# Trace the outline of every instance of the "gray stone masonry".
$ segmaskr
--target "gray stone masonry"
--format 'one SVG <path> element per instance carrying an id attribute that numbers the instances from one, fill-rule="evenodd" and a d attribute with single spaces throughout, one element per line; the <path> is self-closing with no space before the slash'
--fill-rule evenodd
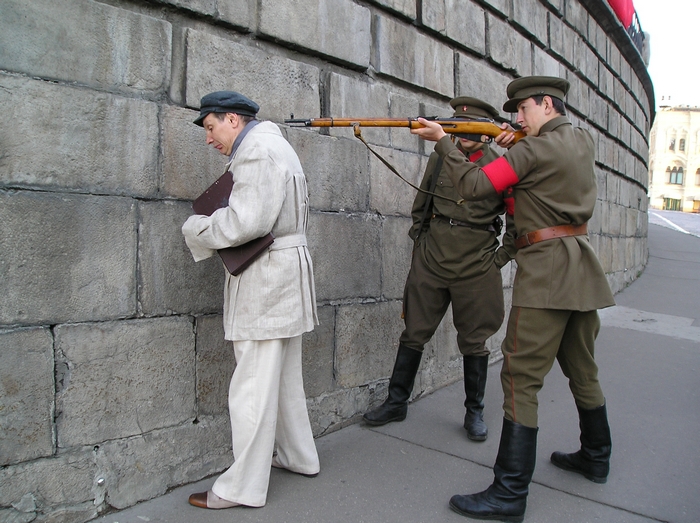
<path id="1" fill-rule="evenodd" d="M 53 342 L 51 334 L 47 328 L 30 328 L 14 330 L 0 330 L 0 434 L 2 434 L 2 452 L 0 456 L 0 466 L 32 460 L 53 455 L 54 380 L 53 363 Z"/>
<path id="2" fill-rule="evenodd" d="M 332 59 L 365 68 L 369 65 L 371 37 L 370 10 L 354 3 L 350 0 L 337 0 L 330 2 L 323 0 L 298 0 L 292 3 L 282 2 L 275 0 L 262 0 L 260 4 L 260 20 L 259 29 L 260 33 L 290 44 L 302 47 L 311 51 L 320 53 Z"/>
<path id="3" fill-rule="evenodd" d="M 481 56 L 486 55 L 486 21 L 484 8 L 472 3 L 457 2 L 453 0 L 442 0 L 431 2 L 421 2 L 422 23 L 427 27 L 440 33 L 457 44 Z"/>
<path id="4" fill-rule="evenodd" d="M 285 118 L 450 116 L 450 98 L 471 94 L 501 109 L 507 84 L 515 77 L 531 74 L 560 76 L 569 79 L 568 114 L 573 123 L 590 130 L 596 145 L 597 202 L 588 233 L 614 291 L 624 288 L 640 273 L 647 261 L 648 132 L 654 115 L 648 76 L 623 33 L 609 32 L 611 10 L 590 8 L 605 0 L 430 0 L 65 0 L 3 0 L 0 9 L 0 295 L 0 522 L 81 523 L 226 469 L 232 461 L 227 391 L 235 363 L 233 344 L 223 338 L 222 314 L 224 270 L 217 256 L 195 264 L 180 233 L 195 198 L 222 174 L 226 159 L 206 144 L 204 131 L 193 124 L 202 96 L 214 90 L 238 90 L 261 104 L 260 118 L 273 121 L 298 153 L 308 181 L 310 211 L 307 237 L 314 264 L 319 326 L 303 336 L 303 373 L 312 428 L 316 437 L 360 420 L 362 413 L 384 401 L 400 335 L 403 291 L 413 247 L 408 233 L 415 192 L 366 149 L 349 128 L 296 128 L 284 124 Z M 451 307 L 425 350 L 411 397 L 418 398 L 463 377 Z M 413 183 L 421 182 L 432 147 L 403 128 L 362 128 L 362 137 Z M 510 309 L 515 263 L 502 268 L 506 310 Z M 499 359 L 506 323 L 486 342 L 493 362 Z"/>
<path id="5" fill-rule="evenodd" d="M 375 15 L 373 24 L 375 50 L 370 63 L 378 73 L 450 97 L 454 94 L 453 69 L 453 53 L 448 46 L 431 37 L 421 33 L 416 33 L 415 28 L 383 15 Z"/>

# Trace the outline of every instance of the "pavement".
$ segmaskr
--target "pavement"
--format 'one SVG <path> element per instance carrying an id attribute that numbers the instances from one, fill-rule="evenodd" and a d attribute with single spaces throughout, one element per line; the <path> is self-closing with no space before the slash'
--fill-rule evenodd
<path id="1" fill-rule="evenodd" d="M 577 451 L 579 434 L 577 412 L 566 380 L 555 363 L 540 394 L 538 455 L 525 518 L 525 523 L 639 523 L 652 522 L 697 523 L 700 519 L 700 373 L 700 238 L 665 226 L 649 224 L 650 259 L 644 272 L 633 284 L 616 296 L 617 306 L 601 312 L 602 328 L 595 348 L 600 380 L 606 397 L 613 442 L 610 477 L 605 485 L 595 484 L 578 475 L 557 469 L 548 460 L 554 450 Z M 209 489 L 215 477 L 174 489 L 166 495 L 98 518 L 103 523 L 137 523 L 150 522 L 187 523 L 262 522 L 269 523 L 456 522 L 472 521 L 449 510 L 448 501 L 453 494 L 477 493 L 491 484 L 502 422 L 499 362 L 490 366 L 486 395 L 485 419 L 491 431 L 487 442 L 471 442 L 462 427 L 464 391 L 460 381 L 411 403 L 407 420 L 377 428 L 358 423 L 316 439 L 322 470 L 316 478 L 308 478 L 273 468 L 266 507 L 205 510 L 188 505 L 188 494 Z"/>

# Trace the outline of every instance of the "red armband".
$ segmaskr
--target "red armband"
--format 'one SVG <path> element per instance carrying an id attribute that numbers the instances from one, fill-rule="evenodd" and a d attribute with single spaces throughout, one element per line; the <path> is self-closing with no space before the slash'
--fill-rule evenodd
<path id="1" fill-rule="evenodd" d="M 496 192 L 501 193 L 507 188 L 517 183 L 519 180 L 516 173 L 504 157 L 500 157 L 482 168 L 489 180 L 495 188 Z"/>

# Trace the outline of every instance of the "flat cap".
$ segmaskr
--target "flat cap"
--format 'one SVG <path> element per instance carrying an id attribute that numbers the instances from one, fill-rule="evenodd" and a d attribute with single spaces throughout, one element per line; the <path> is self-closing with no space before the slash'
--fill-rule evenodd
<path id="1" fill-rule="evenodd" d="M 503 111 L 510 113 L 514 113 L 518 111 L 517 107 L 520 102 L 528 98 L 539 95 L 546 95 L 557 98 L 563 101 L 569 89 L 570 85 L 568 81 L 562 78 L 546 76 L 529 76 L 516 79 L 508 84 L 507 91 L 508 101 L 503 104 Z"/>
<path id="2" fill-rule="evenodd" d="M 232 91 L 218 91 L 206 95 L 201 99 L 200 108 L 200 115 L 194 122 L 196 125 L 203 126 L 203 121 L 206 116 L 211 113 L 234 113 L 247 116 L 256 116 L 260 106 L 240 93 Z"/>
<path id="3" fill-rule="evenodd" d="M 474 118 L 485 118 L 494 119 L 499 117 L 499 113 L 497 109 L 485 102 L 476 98 L 464 96 L 454 98 L 450 101 L 450 105 L 455 109 L 454 117 L 462 116 Z"/>

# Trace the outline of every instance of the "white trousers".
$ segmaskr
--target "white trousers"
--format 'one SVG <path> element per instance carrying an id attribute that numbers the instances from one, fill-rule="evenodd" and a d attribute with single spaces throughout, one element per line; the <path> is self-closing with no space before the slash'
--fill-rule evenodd
<path id="1" fill-rule="evenodd" d="M 321 470 L 309 420 L 303 384 L 301 358 L 301 335 L 291 338 L 257 341 L 238 341 L 233 344 L 237 364 L 230 383 L 229 392 L 229 408 L 232 430 L 233 465 L 217 479 L 212 488 L 214 493 L 225 500 L 253 507 L 263 506 L 266 502 L 273 452 L 277 443 L 277 460 L 281 466 L 295 472 L 305 474 L 316 474 Z"/>

